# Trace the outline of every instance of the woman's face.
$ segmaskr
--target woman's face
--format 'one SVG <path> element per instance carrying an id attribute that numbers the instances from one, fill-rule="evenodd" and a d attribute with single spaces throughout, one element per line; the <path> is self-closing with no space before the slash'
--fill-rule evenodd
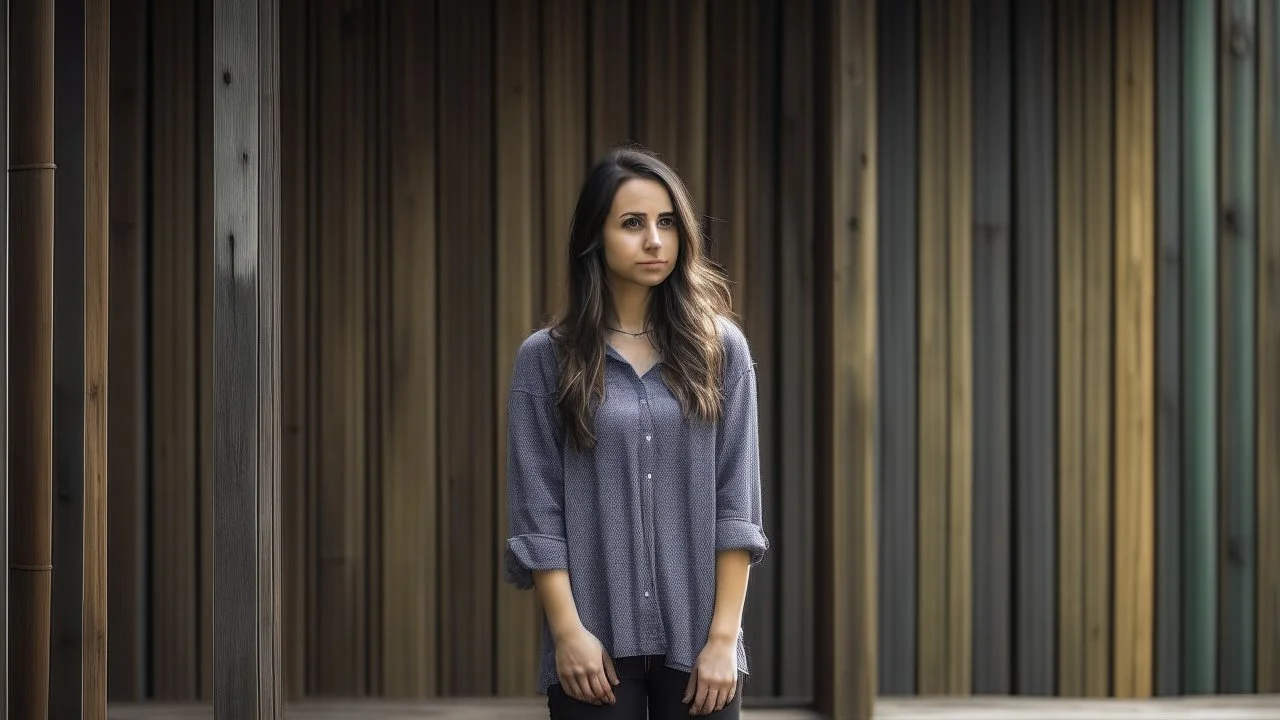
<path id="1" fill-rule="evenodd" d="M 615 194 L 610 212 L 604 223 L 603 232 L 605 257 L 610 283 L 617 289 L 619 283 L 651 288 L 661 284 L 674 269 L 679 254 L 679 237 L 671 200 L 666 188 L 659 182 L 648 179 L 633 178 L 623 182 Z"/>

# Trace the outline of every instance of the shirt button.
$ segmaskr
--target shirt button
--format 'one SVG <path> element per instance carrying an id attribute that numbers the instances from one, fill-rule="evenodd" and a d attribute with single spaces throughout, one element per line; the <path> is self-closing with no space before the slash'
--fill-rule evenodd
<path id="1" fill-rule="evenodd" d="M 652 474 L 646 474 L 646 479 L 652 479 Z"/>
<path id="2" fill-rule="evenodd" d="M 650 435 L 646 435 L 645 438 L 647 442 L 652 440 Z"/>
<path id="3" fill-rule="evenodd" d="M 645 593 L 644 591 L 644 597 L 648 598 L 649 596 L 650 598 L 650 593 L 646 591 Z"/>

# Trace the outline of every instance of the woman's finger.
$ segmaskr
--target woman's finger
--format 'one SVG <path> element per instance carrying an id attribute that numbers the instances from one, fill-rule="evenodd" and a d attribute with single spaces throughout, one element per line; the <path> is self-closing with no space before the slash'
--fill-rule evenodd
<path id="1" fill-rule="evenodd" d="M 606 652 L 603 656 L 603 660 L 607 677 L 611 684 L 615 686 L 620 684 L 620 681 L 617 675 L 616 669 L 612 660 Z"/>
<path id="2" fill-rule="evenodd" d="M 611 702 L 611 694 L 608 689 L 608 684 L 602 670 L 590 675 L 589 681 L 594 700 L 598 703 L 602 704 Z"/>

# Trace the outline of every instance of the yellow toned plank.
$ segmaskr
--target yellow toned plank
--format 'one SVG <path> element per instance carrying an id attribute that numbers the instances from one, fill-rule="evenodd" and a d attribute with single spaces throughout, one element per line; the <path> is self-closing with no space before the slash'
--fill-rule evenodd
<path id="1" fill-rule="evenodd" d="M 499 543 L 508 536 L 508 515 L 506 501 L 506 448 L 507 398 L 515 356 L 522 341 L 534 328 L 536 303 L 533 271 L 538 265 L 534 250 L 540 207 L 535 201 L 537 145 L 533 132 L 537 101 L 535 93 L 538 43 L 536 8 L 523 0 L 500 0 L 496 7 L 496 83 L 497 153 L 496 264 L 497 320 L 495 344 L 495 418 L 497 497 L 496 519 Z M 540 627 L 535 595 L 501 581 L 502 565 L 495 566 L 497 590 L 497 693 L 502 696 L 528 695 L 535 692 Z"/>
<path id="2" fill-rule="evenodd" d="M 1155 404 L 1154 311 L 1155 282 L 1154 67 L 1154 21 L 1152 0 L 1119 0 L 1116 16 L 1116 167 L 1115 320 L 1116 325 L 1115 410 L 1115 487 L 1114 694 L 1123 697 L 1148 697 L 1152 692 L 1154 593 L 1154 457 Z"/>
<path id="3" fill-rule="evenodd" d="M 949 480 L 948 484 L 947 567 L 947 692 L 952 695 L 970 694 L 972 673 L 972 410 L 973 394 L 972 371 L 972 202 L 971 17 L 970 0 L 949 0 L 947 23 L 948 47 L 947 74 L 947 221 L 948 225 L 947 288 L 948 364 L 949 370 L 948 407 Z"/>
<path id="4" fill-rule="evenodd" d="M 539 316 L 560 312 L 567 299 L 567 248 L 570 221 L 580 187 L 590 163 L 584 156 L 583 136 L 587 133 L 585 42 L 583 33 L 585 9 L 582 0 L 547 0 L 539 4 L 542 10 L 542 37 L 549 38 L 542 49 L 542 126 L 543 172 L 542 177 L 543 205 L 543 253 L 542 294 Z"/>
<path id="5" fill-rule="evenodd" d="M 1084 694 L 1084 391 L 1084 362 L 1082 337 L 1084 324 L 1084 230 L 1082 220 L 1082 199 L 1084 127 L 1083 123 L 1082 22 L 1077 3 L 1058 3 L 1057 135 L 1058 239 L 1058 387 L 1059 409 L 1058 434 L 1059 455 L 1058 506 L 1058 694 L 1075 697 Z"/>
<path id="6" fill-rule="evenodd" d="M 947 184 L 948 109 L 946 92 L 947 72 L 947 8 L 950 0 L 923 0 L 921 10 L 919 225 L 919 293 L 918 400 L 919 404 L 918 605 L 917 691 L 922 695 L 949 693 L 948 680 L 948 535 L 946 531 L 949 513 L 949 400 L 950 356 L 948 339 Z"/>

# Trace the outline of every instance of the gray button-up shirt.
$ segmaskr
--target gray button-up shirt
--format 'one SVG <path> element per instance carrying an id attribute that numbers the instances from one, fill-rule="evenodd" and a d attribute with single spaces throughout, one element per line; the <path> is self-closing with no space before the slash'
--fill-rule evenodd
<path id="1" fill-rule="evenodd" d="M 747 549 L 753 565 L 762 561 L 769 545 L 762 528 L 755 371 L 747 340 L 736 325 L 722 318 L 719 323 L 725 350 L 722 418 L 718 426 L 684 418 L 678 401 L 661 378 L 661 362 L 641 377 L 614 348 L 606 346 L 605 395 L 595 417 L 596 449 L 582 454 L 562 437 L 555 396 L 558 385 L 556 350 L 546 328 L 529 335 L 518 351 L 509 395 L 507 485 L 510 531 L 504 554 L 505 580 L 525 590 L 533 587 L 532 570 L 567 569 L 575 602 L 584 627 L 600 640 L 611 657 L 666 654 L 666 665 L 689 673 L 708 638 L 714 608 L 716 552 L 725 549 Z M 558 681 L 552 638 L 544 615 L 538 689 L 541 694 Z M 741 630 L 736 650 L 740 672 L 749 670 Z"/>

